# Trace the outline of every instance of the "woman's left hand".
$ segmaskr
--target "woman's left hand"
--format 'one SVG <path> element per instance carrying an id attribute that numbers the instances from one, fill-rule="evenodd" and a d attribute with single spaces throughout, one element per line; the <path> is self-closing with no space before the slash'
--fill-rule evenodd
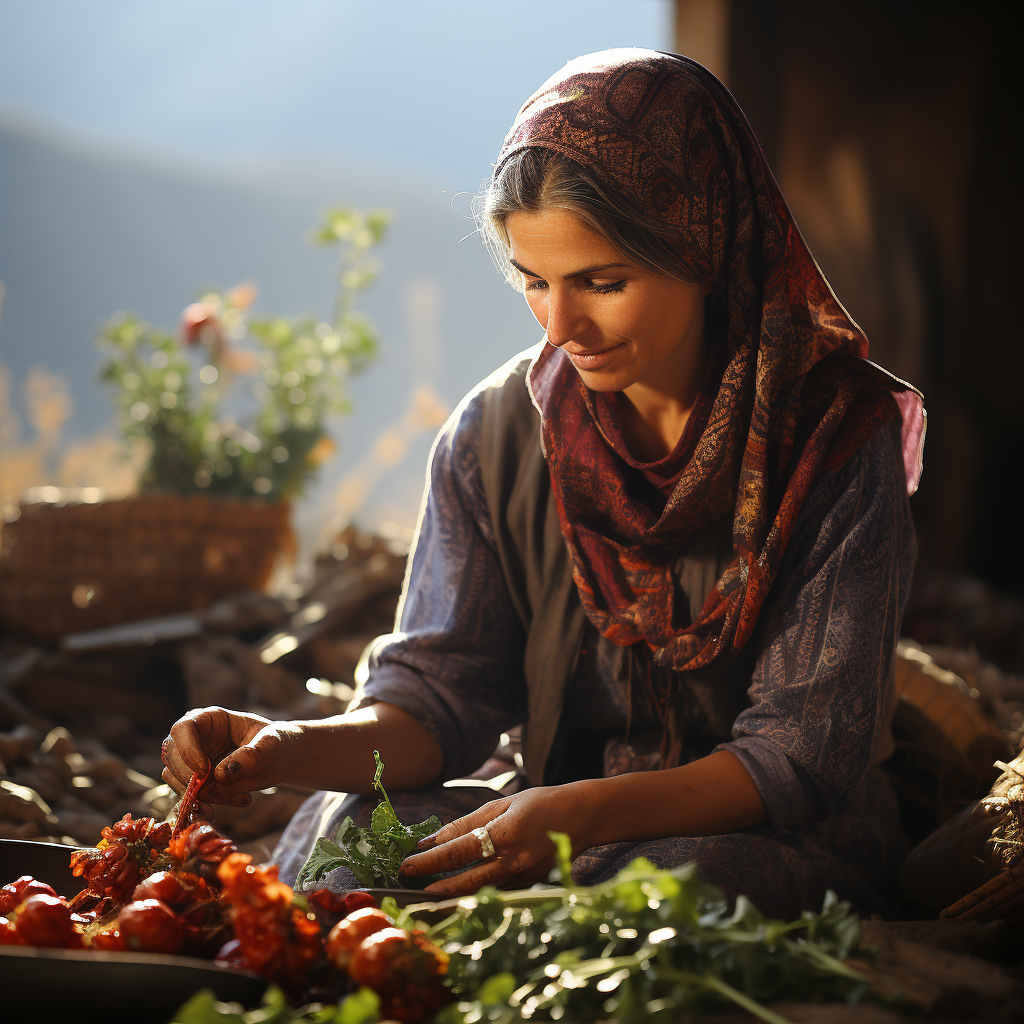
<path id="1" fill-rule="evenodd" d="M 573 856 L 590 846 L 585 823 L 589 818 L 583 788 L 578 784 L 535 788 L 488 803 L 471 813 L 453 821 L 419 843 L 417 850 L 402 863 L 401 872 L 407 879 L 454 871 L 473 865 L 457 875 L 437 881 L 426 888 L 428 892 L 455 896 L 474 893 L 483 885 L 529 884 L 546 878 L 555 862 L 555 848 L 547 834 L 551 830 L 567 833 L 572 841 Z M 495 851 L 493 856 L 483 859 L 481 842 L 472 831 L 486 827 Z"/>

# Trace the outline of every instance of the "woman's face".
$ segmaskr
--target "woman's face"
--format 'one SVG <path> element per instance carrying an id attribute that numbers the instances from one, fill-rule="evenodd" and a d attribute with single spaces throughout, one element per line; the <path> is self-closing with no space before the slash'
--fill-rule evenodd
<path id="1" fill-rule="evenodd" d="M 630 263 L 611 243 L 588 228 L 577 215 L 557 208 L 534 212 L 514 212 L 505 219 L 511 246 L 511 262 L 523 274 L 525 295 L 532 312 L 547 334 L 548 342 L 565 351 L 588 388 L 597 391 L 651 391 L 690 401 L 702 382 L 704 362 L 703 335 L 703 294 L 700 286 L 659 275 Z"/>

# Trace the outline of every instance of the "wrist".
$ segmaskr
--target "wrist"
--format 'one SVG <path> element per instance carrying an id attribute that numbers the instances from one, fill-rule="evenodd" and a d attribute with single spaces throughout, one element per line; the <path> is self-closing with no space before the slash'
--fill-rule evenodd
<path id="1" fill-rule="evenodd" d="M 608 822 L 610 817 L 607 796 L 606 779 L 587 779 L 567 784 L 572 820 L 575 824 L 571 836 L 573 843 L 573 854 L 577 855 L 587 849 L 613 841 L 609 836 Z"/>
<path id="2" fill-rule="evenodd" d="M 272 727 L 278 743 L 278 754 L 279 776 L 282 783 L 296 785 L 308 788 L 310 784 L 311 767 L 318 759 L 310 728 L 315 722 L 293 721 L 274 722 Z"/>

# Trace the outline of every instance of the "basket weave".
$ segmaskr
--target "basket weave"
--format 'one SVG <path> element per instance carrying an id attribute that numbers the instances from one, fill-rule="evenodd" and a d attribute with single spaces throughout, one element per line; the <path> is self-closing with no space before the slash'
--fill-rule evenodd
<path id="1" fill-rule="evenodd" d="M 10 631 L 48 644 L 64 634 L 204 607 L 229 593 L 265 587 L 279 554 L 292 543 L 288 503 L 170 495 L 147 495 L 106 502 L 74 504 L 24 503 L 17 518 L 0 526 L 0 623 Z"/>

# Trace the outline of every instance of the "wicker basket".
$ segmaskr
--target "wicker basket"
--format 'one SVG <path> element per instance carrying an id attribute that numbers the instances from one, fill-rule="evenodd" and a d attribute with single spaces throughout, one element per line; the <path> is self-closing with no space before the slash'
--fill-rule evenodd
<path id="1" fill-rule="evenodd" d="M 59 504 L 44 502 L 25 503 L 0 528 L 0 621 L 10 632 L 50 643 L 65 634 L 165 614 L 202 608 L 232 592 L 265 587 L 280 553 L 292 544 L 288 503 L 207 498 L 203 496 L 151 495 L 97 503 Z"/>

